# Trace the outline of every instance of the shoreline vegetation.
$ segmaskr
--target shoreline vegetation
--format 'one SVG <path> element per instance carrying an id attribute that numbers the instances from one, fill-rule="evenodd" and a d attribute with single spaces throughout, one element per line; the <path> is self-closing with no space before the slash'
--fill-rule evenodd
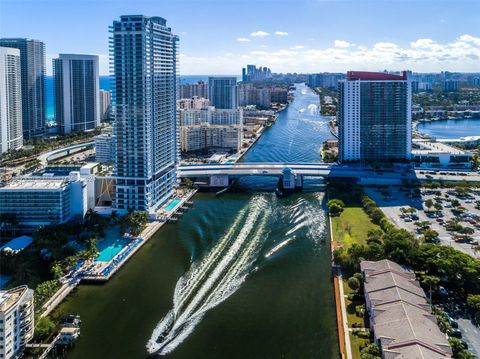
<path id="1" fill-rule="evenodd" d="M 359 264 L 361 260 L 374 260 L 389 259 L 413 269 L 426 292 L 430 289 L 434 290 L 440 285 L 458 295 L 458 300 L 471 309 L 472 313 L 476 309 L 469 303 L 475 298 L 480 298 L 480 261 L 451 247 L 428 243 L 418 239 L 411 233 L 392 224 L 373 200 L 364 193 L 363 188 L 351 181 L 328 183 L 327 189 L 329 201 L 328 207 L 331 226 L 330 230 L 334 265 L 339 266 L 348 280 L 343 282 L 345 296 L 346 318 L 350 339 L 353 359 L 361 359 L 372 349 L 373 335 L 368 327 L 368 318 L 365 312 L 365 300 L 363 295 L 361 275 L 359 275 Z M 454 358 L 469 358 L 467 350 L 461 349 Z"/>

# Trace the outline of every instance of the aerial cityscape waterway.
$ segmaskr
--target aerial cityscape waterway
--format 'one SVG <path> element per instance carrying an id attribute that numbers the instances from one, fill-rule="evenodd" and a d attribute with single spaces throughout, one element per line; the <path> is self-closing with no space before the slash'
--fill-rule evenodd
<path id="1" fill-rule="evenodd" d="M 57 317 L 64 313 L 79 313 L 82 319 L 82 335 L 68 354 L 69 358 L 145 358 L 152 352 L 171 358 L 338 358 L 339 354 L 331 273 L 330 244 L 326 236 L 323 186 L 317 181 L 306 181 L 304 191 L 285 198 L 277 198 L 274 192 L 276 179 L 249 178 L 240 180 L 232 192 L 219 196 L 209 193 L 199 193 L 194 198 L 194 207 L 176 223 L 162 227 L 134 258 L 105 285 L 82 285 L 56 311 Z M 242 160 L 252 162 L 318 162 L 321 143 L 330 136 L 326 119 L 318 114 L 318 96 L 300 83 L 295 92 L 295 99 Z"/>
<path id="2" fill-rule="evenodd" d="M 469 136 L 480 136 L 480 118 L 474 119 L 455 119 L 439 120 L 419 123 L 415 129 L 420 132 L 439 139 L 451 139 Z"/>

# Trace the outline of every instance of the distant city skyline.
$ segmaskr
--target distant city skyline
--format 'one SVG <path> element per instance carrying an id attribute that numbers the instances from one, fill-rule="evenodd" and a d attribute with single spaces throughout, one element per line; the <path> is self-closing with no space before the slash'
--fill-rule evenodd
<path id="1" fill-rule="evenodd" d="M 46 44 L 47 74 L 52 75 L 51 60 L 60 53 L 93 54 L 99 55 L 101 76 L 108 74 L 108 27 L 113 19 L 126 14 L 141 14 L 167 18 L 171 27 L 180 38 L 180 74 L 185 75 L 211 74 L 216 75 L 240 74 L 246 63 L 270 67 L 273 72 L 307 72 L 361 70 L 380 71 L 385 69 L 396 70 L 408 69 L 421 72 L 456 71 L 473 72 L 480 71 L 480 2 L 475 0 L 363 0 L 306 0 L 298 1 L 208 0 L 204 1 L 180 0 L 160 3 L 152 0 L 106 0 L 102 1 L 80 0 L 67 4 L 59 0 L 3 0 L 0 13 L 0 37 L 24 37 L 42 40 Z"/>

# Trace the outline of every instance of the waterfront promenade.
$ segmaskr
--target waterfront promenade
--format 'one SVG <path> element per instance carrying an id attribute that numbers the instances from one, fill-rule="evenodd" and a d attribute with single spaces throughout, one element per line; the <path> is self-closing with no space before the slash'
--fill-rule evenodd
<path id="1" fill-rule="evenodd" d="M 161 210 L 161 219 L 155 220 L 147 224 L 146 228 L 125 247 L 110 260 L 104 263 L 94 262 L 84 262 L 69 274 L 69 278 L 64 278 L 62 286 L 57 291 L 42 307 L 43 310 L 40 316 L 43 317 L 49 314 L 82 282 L 88 281 L 99 282 L 106 282 L 125 265 L 132 256 L 139 251 L 144 244 L 164 225 L 194 196 L 197 191 L 196 189 L 192 189 L 183 194 L 177 204 L 170 211 Z"/>

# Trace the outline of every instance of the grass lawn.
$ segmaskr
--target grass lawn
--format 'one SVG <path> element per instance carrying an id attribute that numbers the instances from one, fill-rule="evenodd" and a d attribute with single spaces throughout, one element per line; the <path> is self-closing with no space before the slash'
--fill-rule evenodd
<path id="1" fill-rule="evenodd" d="M 373 224 L 368 216 L 364 211 L 362 207 L 346 207 L 340 216 L 332 217 L 332 233 L 335 240 L 346 248 L 350 247 L 354 243 L 362 244 L 366 243 L 367 238 L 367 234 L 370 229 L 379 229 L 377 225 Z"/>
<path id="2" fill-rule="evenodd" d="M 360 359 L 360 355 L 361 349 L 367 346 L 371 343 L 371 340 L 367 338 L 359 337 L 351 332 L 349 333 L 350 337 L 352 352 L 352 358 L 355 359 Z"/>
<path id="3" fill-rule="evenodd" d="M 360 305 L 365 303 L 363 302 L 358 301 L 354 302 L 350 301 L 347 297 L 344 298 L 345 302 L 347 314 L 347 316 L 348 328 L 352 328 L 353 323 L 358 324 L 362 327 L 368 327 L 368 323 L 363 319 L 365 318 L 358 317 L 355 312 L 355 306 Z M 348 285 L 346 280 L 343 281 L 344 294 L 347 296 L 351 293 L 353 292 Z"/>

